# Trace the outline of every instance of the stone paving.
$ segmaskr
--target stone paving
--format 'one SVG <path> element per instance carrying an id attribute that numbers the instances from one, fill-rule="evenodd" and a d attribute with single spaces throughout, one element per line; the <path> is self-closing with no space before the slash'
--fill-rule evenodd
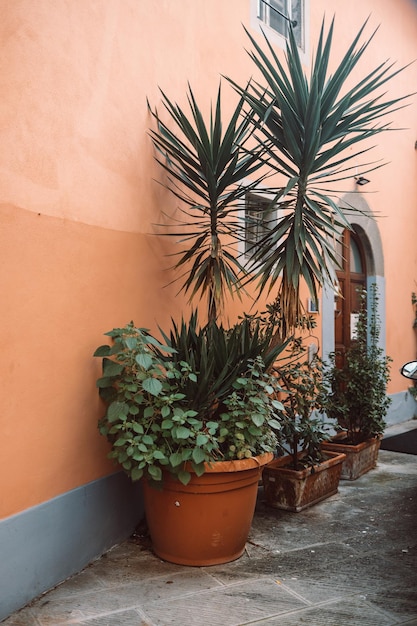
<path id="1" fill-rule="evenodd" d="M 239 560 L 225 565 L 197 568 L 178 566 L 164 562 L 154 556 L 146 538 L 136 536 L 116 547 L 84 570 L 2 622 L 2 626 L 57 626 L 73 624 L 92 626 L 241 626 L 249 624 L 289 626 L 387 626 L 402 625 L 417 626 L 417 456 L 381 451 L 377 468 L 353 482 L 342 481 L 338 494 L 302 513 L 291 513 L 269 509 L 264 505 L 260 489 L 257 508 L 246 552 Z"/>

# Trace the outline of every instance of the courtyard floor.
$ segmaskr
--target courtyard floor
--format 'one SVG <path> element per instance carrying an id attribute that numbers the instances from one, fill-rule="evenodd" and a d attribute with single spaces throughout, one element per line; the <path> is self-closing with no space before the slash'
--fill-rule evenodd
<path id="1" fill-rule="evenodd" d="M 82 571 L 2 622 L 2 626 L 58 626 L 70 624 L 94 626 L 241 626 L 249 624 L 289 626 L 392 626 L 400 624 L 417 626 L 417 456 L 381 450 L 377 468 L 353 482 L 342 481 L 337 495 L 301 513 L 290 513 L 267 508 L 263 502 L 260 489 L 256 513 L 246 551 L 239 560 L 225 565 L 197 568 L 178 566 L 161 561 L 153 555 L 148 539 L 137 535 L 116 547 Z M 386 434 L 395 434 L 400 427 L 391 427 Z M 416 428 L 417 422 L 411 422 L 405 428 Z"/>

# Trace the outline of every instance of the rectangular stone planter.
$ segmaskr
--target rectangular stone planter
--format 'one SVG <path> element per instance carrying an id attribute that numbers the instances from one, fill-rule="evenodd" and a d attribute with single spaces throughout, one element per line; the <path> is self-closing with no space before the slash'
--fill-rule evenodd
<path id="1" fill-rule="evenodd" d="M 351 445 L 344 443 L 346 437 L 346 433 L 342 432 L 333 437 L 331 441 L 322 443 L 322 449 L 328 451 L 344 453 L 346 457 L 342 468 L 341 479 L 346 480 L 355 480 L 362 475 L 372 469 L 376 466 L 380 444 L 380 438 L 372 438 L 359 444 Z"/>
<path id="2" fill-rule="evenodd" d="M 328 458 L 319 465 L 298 471 L 285 467 L 290 460 L 289 456 L 277 458 L 265 466 L 262 477 L 266 504 L 272 507 L 289 511 L 298 512 L 319 502 L 337 493 L 342 466 L 345 457 L 343 453 L 326 452 Z"/>

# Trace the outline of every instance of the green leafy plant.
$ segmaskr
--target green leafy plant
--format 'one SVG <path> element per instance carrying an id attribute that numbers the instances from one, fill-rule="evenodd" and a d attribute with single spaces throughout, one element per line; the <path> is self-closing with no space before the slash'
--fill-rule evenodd
<path id="1" fill-rule="evenodd" d="M 378 290 L 375 283 L 371 288 L 371 302 L 369 312 L 370 317 L 368 322 L 367 295 L 366 289 L 360 291 L 360 308 L 356 328 L 356 335 L 351 345 L 342 356 L 342 367 L 336 365 L 336 353 L 330 354 L 330 362 L 326 365 L 324 377 L 327 390 L 325 408 L 329 417 L 335 420 L 337 429 L 347 431 L 347 441 L 356 444 L 371 438 L 381 436 L 386 426 L 384 419 L 391 401 L 385 393 L 389 379 L 391 357 L 386 356 L 379 345 L 380 323 L 377 309 L 378 301 Z"/>
<path id="2" fill-rule="evenodd" d="M 321 443 L 329 438 L 328 431 L 321 412 L 324 391 L 321 360 L 316 353 L 308 360 L 303 339 L 301 337 L 293 340 L 289 356 L 282 365 L 277 365 L 275 369 L 281 389 L 280 398 L 284 408 L 281 420 L 281 428 L 279 434 L 279 449 L 281 453 L 291 456 L 291 468 L 295 470 L 319 464 L 326 457 L 321 448 Z"/>
<path id="3" fill-rule="evenodd" d="M 114 342 L 112 346 L 106 344 L 96 349 L 95 356 L 103 358 L 103 375 L 96 383 L 107 406 L 106 413 L 99 425 L 101 434 L 107 437 L 112 446 L 109 456 L 117 461 L 134 481 L 145 476 L 160 482 L 165 468 L 186 485 L 191 477 L 191 470 L 200 475 L 205 471 L 205 464 L 220 460 L 240 459 L 275 450 L 277 441 L 274 432 L 279 431 L 282 406 L 276 399 L 276 378 L 269 373 L 261 355 L 264 348 L 258 327 L 245 320 L 228 331 L 212 323 L 200 329 L 197 324 L 197 316 L 193 314 L 188 325 L 183 321 L 180 329 L 173 333 L 177 348 L 172 346 L 171 341 L 160 343 L 145 329 L 135 327 L 133 323 L 106 333 Z M 219 342 L 220 350 L 227 353 L 227 360 L 216 361 L 218 355 L 210 347 L 213 341 Z"/>

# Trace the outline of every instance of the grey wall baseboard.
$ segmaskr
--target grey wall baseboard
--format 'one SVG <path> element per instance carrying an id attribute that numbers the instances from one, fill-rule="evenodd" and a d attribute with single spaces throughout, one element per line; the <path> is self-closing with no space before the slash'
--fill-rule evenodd
<path id="1" fill-rule="evenodd" d="M 387 413 L 385 420 L 388 426 L 410 420 L 417 416 L 417 403 L 408 391 L 403 391 L 389 396 L 392 401 Z"/>
<path id="2" fill-rule="evenodd" d="M 140 485 L 132 484 L 124 474 L 119 472 L 73 490 L 42 504 L 0 521 L 0 621 L 33 599 L 82 569 L 89 563 L 109 549 L 129 536 L 143 516 L 143 506 Z"/>

